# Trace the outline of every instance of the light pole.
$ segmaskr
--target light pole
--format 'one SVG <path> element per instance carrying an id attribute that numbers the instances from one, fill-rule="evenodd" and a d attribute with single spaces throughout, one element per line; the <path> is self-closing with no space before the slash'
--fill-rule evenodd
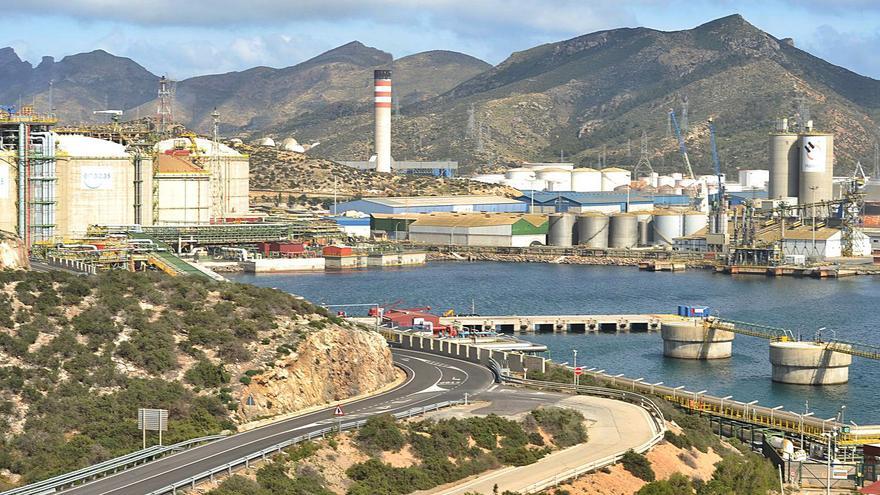
<path id="1" fill-rule="evenodd" d="M 577 351 L 578 350 L 574 349 L 572 350 L 573 354 L 573 383 L 576 387 L 578 385 L 577 362 Z"/>
<path id="2" fill-rule="evenodd" d="M 846 405 L 841 405 L 838 415 L 837 420 L 837 422 L 842 423 L 844 422 L 844 415 L 846 407 Z"/>
<path id="3" fill-rule="evenodd" d="M 800 425 L 801 443 L 801 447 L 803 450 L 805 446 L 804 439 L 804 418 L 811 416 L 815 413 L 811 412 L 807 412 L 809 413 L 802 414 L 800 417 Z"/>
<path id="4" fill-rule="evenodd" d="M 726 396 L 721 398 L 720 401 L 720 411 L 723 416 L 724 413 L 724 401 L 727 400 L 731 399 L 733 397 L 732 395 L 728 395 Z"/>
<path id="5" fill-rule="evenodd" d="M 815 236 L 816 232 L 815 225 L 815 201 L 814 203 L 815 190 L 818 189 L 818 186 L 810 186 L 811 194 L 811 213 L 812 221 L 811 219 L 812 241 L 812 254 L 815 258 L 816 254 L 816 240 Z"/>

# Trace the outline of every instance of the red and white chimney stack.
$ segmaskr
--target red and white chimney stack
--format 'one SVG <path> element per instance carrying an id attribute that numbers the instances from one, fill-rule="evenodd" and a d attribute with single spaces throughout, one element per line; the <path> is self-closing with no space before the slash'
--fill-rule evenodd
<path id="1" fill-rule="evenodd" d="M 391 173 L 391 127 L 392 91 L 391 70 L 374 70 L 374 97 L 375 119 L 375 138 L 376 172 Z"/>

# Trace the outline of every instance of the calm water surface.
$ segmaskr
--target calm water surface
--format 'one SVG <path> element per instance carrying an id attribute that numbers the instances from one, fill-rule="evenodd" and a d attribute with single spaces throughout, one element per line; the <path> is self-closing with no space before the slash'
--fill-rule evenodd
<path id="1" fill-rule="evenodd" d="M 747 276 L 731 277 L 698 270 L 681 273 L 648 273 L 633 268 L 572 265 L 444 262 L 421 267 L 274 275 L 234 275 L 232 279 L 292 292 L 320 304 L 389 303 L 402 300 L 402 307 L 431 306 L 438 313 L 450 308 L 469 313 L 473 303 L 478 314 L 567 314 L 674 313 L 678 304 L 708 305 L 721 317 L 789 328 L 811 337 L 819 326 L 834 330 L 838 338 L 880 345 L 876 318 L 880 304 L 880 280 L 868 277 L 821 280 Z M 692 361 L 663 358 L 660 334 L 583 335 L 549 334 L 523 337 L 547 345 L 554 361 L 570 361 L 572 348 L 578 350 L 578 364 L 606 369 L 610 373 L 685 386 L 690 390 L 706 390 L 717 396 L 733 395 L 737 400 L 758 400 L 768 406 L 784 405 L 786 409 L 801 412 L 807 407 L 821 418 L 836 416 L 840 406 L 846 404 L 845 419 L 880 425 L 880 361 L 855 358 L 850 370 L 850 384 L 820 387 L 783 385 L 771 382 L 767 341 L 737 335 L 730 360 Z M 365 308 L 350 308 L 349 313 L 366 312 Z"/>

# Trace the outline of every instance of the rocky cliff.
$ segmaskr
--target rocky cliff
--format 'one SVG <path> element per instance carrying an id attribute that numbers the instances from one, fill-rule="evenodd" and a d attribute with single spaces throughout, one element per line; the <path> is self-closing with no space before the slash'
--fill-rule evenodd
<path id="1" fill-rule="evenodd" d="M 13 234 L 4 231 L 0 231 L 0 270 L 5 269 L 13 270 L 27 268 L 29 265 L 27 251 L 22 240 Z"/>
<path id="2" fill-rule="evenodd" d="M 240 406 L 237 413 L 238 419 L 245 420 L 293 412 L 312 406 L 341 400 L 379 390 L 394 380 L 396 376 L 390 350 L 381 336 L 377 333 L 342 327 L 330 327 L 307 335 L 299 344 L 295 352 L 276 361 L 271 369 L 253 377 L 251 383 L 242 390 Z M 252 405 L 248 405 L 248 398 L 253 398 Z"/>

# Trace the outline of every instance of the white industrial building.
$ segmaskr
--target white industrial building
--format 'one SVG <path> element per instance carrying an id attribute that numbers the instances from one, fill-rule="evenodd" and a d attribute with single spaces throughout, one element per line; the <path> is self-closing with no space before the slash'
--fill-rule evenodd
<path id="1" fill-rule="evenodd" d="M 525 247 L 533 245 L 545 245 L 547 241 L 548 219 L 545 215 L 493 213 L 435 213 L 433 214 L 419 215 L 415 221 L 409 224 L 409 239 L 415 243 L 436 244 L 450 244 L 468 246 L 486 246 Z"/>
<path id="2" fill-rule="evenodd" d="M 815 229 L 815 232 L 808 228 L 787 232 L 785 238 L 781 241 L 783 256 L 803 255 L 808 259 L 826 260 L 842 257 L 843 241 L 841 230 L 827 227 Z M 853 234 L 853 257 L 860 257 L 870 256 L 872 252 L 870 237 L 857 229 Z"/>

